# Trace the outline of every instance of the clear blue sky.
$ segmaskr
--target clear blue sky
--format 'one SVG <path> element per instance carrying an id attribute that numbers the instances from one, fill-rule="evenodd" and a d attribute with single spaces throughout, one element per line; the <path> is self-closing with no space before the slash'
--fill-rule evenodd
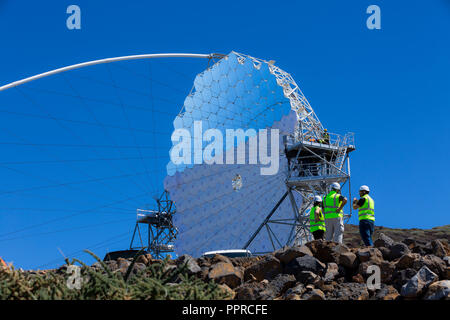
<path id="1" fill-rule="evenodd" d="M 222 2 L 200 1 L 125 1 L 43 1 L 39 2 L 0 0 L 0 85 L 55 68 L 94 59 L 123 55 L 160 52 L 228 53 L 232 50 L 273 61 L 293 75 L 324 125 L 332 132 L 355 132 L 357 148 L 352 157 L 352 192 L 355 196 L 361 183 L 369 185 L 376 203 L 376 224 L 396 228 L 428 228 L 448 224 L 449 183 L 450 51 L 450 0 L 416 1 L 236 1 Z M 134 209 L 153 203 L 136 185 L 157 189 L 163 171 L 152 172 L 151 166 L 160 167 L 168 162 L 165 154 L 159 160 L 155 150 L 121 150 L 74 148 L 74 144 L 106 145 L 106 136 L 112 136 L 116 145 L 157 145 L 163 151 L 169 144 L 152 140 L 171 132 L 170 122 L 179 110 L 196 74 L 206 67 L 205 61 L 171 62 L 132 63 L 75 72 L 66 78 L 60 76 L 0 94 L 0 142 L 72 144 L 72 147 L 53 149 L 47 146 L 0 145 L 0 256 L 26 269 L 43 265 L 54 266 L 61 264 L 59 249 L 67 255 L 89 246 L 102 257 L 106 251 L 127 248 L 135 218 Z M 66 7 L 71 4 L 79 4 L 82 14 L 82 30 L 69 31 L 66 27 Z M 366 8 L 374 3 L 381 8 L 381 30 L 368 30 Z M 85 107 L 75 110 L 62 107 L 81 102 L 73 93 L 120 103 L 111 111 L 98 101 L 88 100 Z M 113 79 L 120 88 L 134 88 L 140 95 L 122 89 L 115 93 L 101 82 Z M 124 120 L 120 102 L 126 98 L 127 103 L 145 108 L 127 110 L 130 123 Z M 108 125 L 107 131 L 81 122 L 95 122 L 94 114 Z M 73 162 L 93 158 L 121 158 L 109 161 Z M 73 94 L 66 95 L 47 94 L 45 89 Z M 133 134 L 125 130 L 129 127 L 145 129 Z M 70 163 L 41 163 L 50 159 Z M 97 178 L 106 178 L 98 182 L 85 182 Z M 70 182 L 70 187 L 54 186 Z M 136 83 L 126 82 L 133 75 Z"/>

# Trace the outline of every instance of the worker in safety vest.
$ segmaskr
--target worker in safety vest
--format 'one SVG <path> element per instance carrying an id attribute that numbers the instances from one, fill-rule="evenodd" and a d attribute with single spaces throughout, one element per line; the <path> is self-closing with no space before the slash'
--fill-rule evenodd
<path id="1" fill-rule="evenodd" d="M 323 240 L 325 231 L 326 229 L 325 225 L 325 221 L 322 209 L 322 200 L 320 196 L 315 196 L 314 200 L 314 204 L 310 212 L 310 231 L 313 235 L 315 241 L 319 239 Z"/>
<path id="2" fill-rule="evenodd" d="M 324 129 L 323 139 L 323 143 L 328 144 L 330 143 L 330 137 L 327 129 Z"/>
<path id="3" fill-rule="evenodd" d="M 347 198 L 341 195 L 340 191 L 341 187 L 339 183 L 336 182 L 331 185 L 331 190 L 323 199 L 323 208 L 324 212 L 326 229 L 325 238 L 326 240 L 341 243 L 343 242 L 344 225 L 343 218 L 343 208 L 347 202 Z"/>
<path id="4" fill-rule="evenodd" d="M 375 214 L 374 211 L 374 200 L 369 196 L 370 190 L 368 186 L 364 185 L 359 188 L 360 199 L 358 201 L 355 197 L 353 200 L 353 208 L 358 209 L 359 227 L 360 234 L 363 241 L 366 246 L 373 246 L 372 236 L 374 231 Z"/>

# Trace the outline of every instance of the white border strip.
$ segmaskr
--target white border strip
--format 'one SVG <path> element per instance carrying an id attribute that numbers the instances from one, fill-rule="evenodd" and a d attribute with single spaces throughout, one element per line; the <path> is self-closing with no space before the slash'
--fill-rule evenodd
<path id="1" fill-rule="evenodd" d="M 4 90 L 24 84 L 32 81 L 53 75 L 64 72 L 85 67 L 99 64 L 110 63 L 119 61 L 130 60 L 144 59 L 157 58 L 204 58 L 209 59 L 213 57 L 213 54 L 202 54 L 180 53 L 164 53 L 160 54 L 150 54 L 134 55 L 117 57 L 95 60 L 68 66 L 57 69 L 43 73 L 30 77 L 17 81 L 10 83 L 0 87 L 0 91 L 4 91 Z"/>

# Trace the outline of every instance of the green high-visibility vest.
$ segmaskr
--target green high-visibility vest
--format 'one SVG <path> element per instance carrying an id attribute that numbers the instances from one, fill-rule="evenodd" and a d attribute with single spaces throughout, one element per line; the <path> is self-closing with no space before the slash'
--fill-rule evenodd
<path id="1" fill-rule="evenodd" d="M 331 191 L 331 192 L 326 195 L 323 199 L 323 204 L 325 219 L 343 217 L 343 212 L 341 209 L 338 213 L 337 211 L 340 206 L 342 202 L 339 199 L 341 195 L 334 190 Z"/>
<path id="2" fill-rule="evenodd" d="M 317 231 L 317 230 L 321 230 L 325 231 L 326 230 L 325 226 L 325 222 L 321 207 L 317 206 L 313 206 L 310 212 L 310 231 L 311 233 Z M 320 219 L 317 223 L 315 220 L 315 212 L 316 208 L 319 208 L 320 211 L 319 218 Z"/>
<path id="3" fill-rule="evenodd" d="M 374 200 L 367 194 L 366 194 L 362 197 L 366 200 L 363 205 L 359 208 L 358 209 L 358 216 L 359 220 L 368 220 L 375 221 L 374 206 Z"/>

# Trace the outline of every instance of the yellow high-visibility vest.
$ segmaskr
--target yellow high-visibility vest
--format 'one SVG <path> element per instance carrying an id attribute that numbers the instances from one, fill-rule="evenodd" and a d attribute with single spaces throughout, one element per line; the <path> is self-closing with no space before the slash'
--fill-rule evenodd
<path id="1" fill-rule="evenodd" d="M 334 190 L 331 190 L 323 199 L 323 203 L 325 219 L 343 217 L 343 211 L 337 212 L 337 211 L 340 206 L 342 202 L 339 199 L 341 195 Z"/>
<path id="2" fill-rule="evenodd" d="M 326 229 L 325 224 L 325 220 L 322 211 L 321 207 L 317 206 L 313 206 L 310 212 L 310 231 L 311 233 L 317 231 L 317 230 L 321 230 L 325 231 Z M 320 219 L 317 223 L 315 220 L 315 212 L 316 208 L 319 208 L 320 211 L 319 218 Z"/>
<path id="3" fill-rule="evenodd" d="M 375 221 L 374 204 L 374 200 L 367 194 L 366 194 L 362 197 L 366 200 L 363 205 L 359 208 L 358 209 L 358 216 L 359 220 L 368 220 Z"/>

